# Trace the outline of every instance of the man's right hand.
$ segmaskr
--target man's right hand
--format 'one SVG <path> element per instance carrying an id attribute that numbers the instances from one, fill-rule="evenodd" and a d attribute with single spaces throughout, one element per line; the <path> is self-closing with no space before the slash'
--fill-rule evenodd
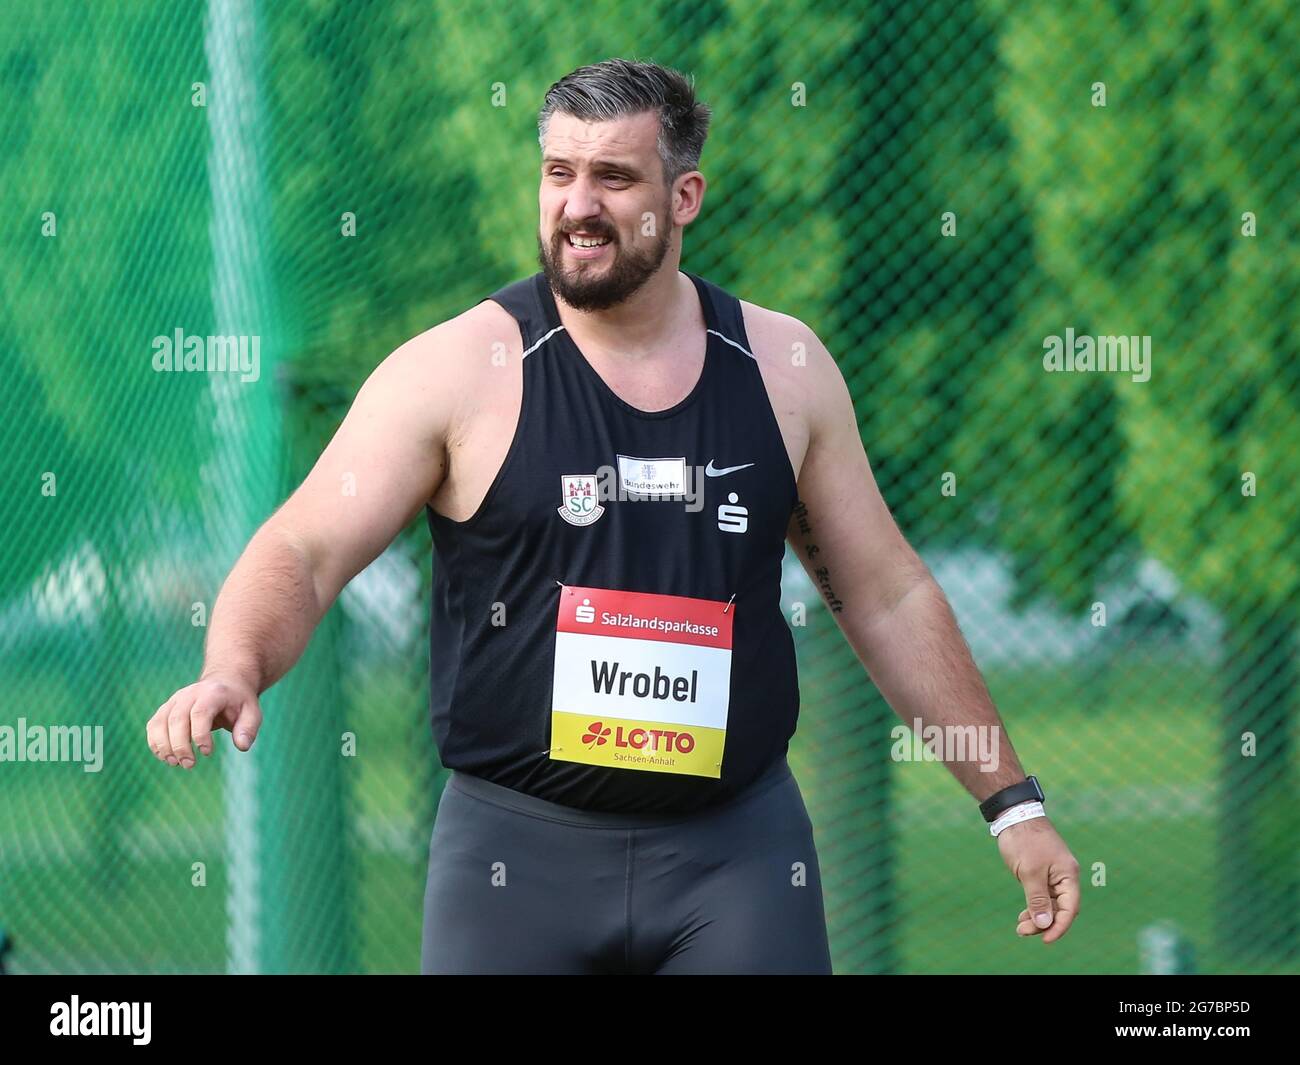
<path id="1" fill-rule="evenodd" d="M 231 730 L 236 748 L 246 752 L 255 740 L 263 720 L 256 691 L 242 679 L 212 675 L 179 690 L 157 710 L 147 725 L 148 744 L 157 758 L 173 766 L 193 768 L 196 762 L 195 748 L 210 756 L 214 752 L 212 733 L 214 728 Z"/>

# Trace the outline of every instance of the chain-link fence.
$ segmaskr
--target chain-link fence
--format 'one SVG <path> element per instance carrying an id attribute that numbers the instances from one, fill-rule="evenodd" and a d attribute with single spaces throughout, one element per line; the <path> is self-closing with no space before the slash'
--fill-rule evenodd
<path id="1" fill-rule="evenodd" d="M 837 972 L 1297 971 L 1296 644 L 1300 462 L 1300 26 L 1284 3 L 748 3 L 255 3 L 251 0 L 87 4 L 53 0 L 11 10 L 0 23 L 0 448 L 6 533 L 0 582 L 0 930 L 12 940 L 9 971 L 416 971 L 428 839 L 442 778 L 427 722 L 428 533 L 420 520 L 344 592 L 298 667 L 264 699 L 267 726 L 248 757 L 227 745 L 189 774 L 160 767 L 143 742 L 146 718 L 198 670 L 208 610 L 245 540 L 306 472 L 371 367 L 403 341 L 536 268 L 536 112 L 546 87 L 574 67 L 616 54 L 688 70 L 716 115 L 701 167 L 711 182 L 701 217 L 685 233 L 684 268 L 812 325 L 843 367 L 878 481 L 901 526 L 947 591 L 1026 767 L 1048 790 L 1048 810 L 1082 865 L 1083 915 L 1054 948 L 1013 935 L 1023 898 L 969 798 L 939 763 L 918 760 L 792 555 L 785 585 L 804 693 L 792 760 L 817 832 Z M 244 337 L 228 371 L 187 372 L 214 337 Z"/>

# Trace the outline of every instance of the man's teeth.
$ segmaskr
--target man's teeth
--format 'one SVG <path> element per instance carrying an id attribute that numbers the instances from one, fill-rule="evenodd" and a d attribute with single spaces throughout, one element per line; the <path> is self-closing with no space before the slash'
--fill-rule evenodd
<path id="1" fill-rule="evenodd" d="M 608 242 L 608 238 L 599 238 L 579 237 L 570 233 L 569 240 L 573 246 L 581 248 L 591 248 L 601 246 Z"/>

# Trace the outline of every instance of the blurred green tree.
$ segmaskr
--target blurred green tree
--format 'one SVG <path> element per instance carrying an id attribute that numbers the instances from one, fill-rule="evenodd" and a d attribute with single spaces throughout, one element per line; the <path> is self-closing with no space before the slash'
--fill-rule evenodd
<path id="1" fill-rule="evenodd" d="M 1300 414 L 1300 84 L 1292 58 L 1300 53 L 1300 30 L 1284 2 L 1242 8 L 1214 1 L 1146 7 L 1126 3 L 1019 5 L 991 3 L 1005 23 L 1000 52 L 1006 73 L 997 98 L 1013 136 L 1012 168 L 1029 205 L 1037 264 L 1049 283 L 1025 294 L 1024 316 L 1004 342 L 1006 374 L 989 384 L 985 416 L 970 425 L 972 438 L 1032 459 L 1010 475 L 1002 467 L 994 494 L 1034 500 L 1033 510 L 1007 508 L 1000 533 L 1030 550 L 1025 576 L 1074 605 L 1095 586 L 1108 553 L 1142 554 L 1166 564 L 1187 592 L 1206 597 L 1225 620 L 1219 792 L 1221 869 L 1218 947 L 1231 964 L 1289 957 L 1297 949 L 1296 837 L 1300 824 L 1291 736 L 1296 706 L 1296 626 L 1300 589 L 1300 498 L 1295 491 Z M 1046 374 L 1042 367 L 1042 341 L 1068 327 L 1081 334 L 1152 337 L 1151 380 L 1119 374 Z M 1011 402 L 1030 416 L 996 422 Z"/>

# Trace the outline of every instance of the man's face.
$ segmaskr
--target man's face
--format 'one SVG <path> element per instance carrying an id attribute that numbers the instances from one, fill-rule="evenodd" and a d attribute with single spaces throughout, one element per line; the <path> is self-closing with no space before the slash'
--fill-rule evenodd
<path id="1" fill-rule="evenodd" d="M 671 191 L 664 183 L 662 166 L 656 147 L 658 116 L 651 111 L 613 121 L 589 123 L 562 113 L 552 114 L 543 151 L 540 191 L 539 263 L 554 292 L 571 306 L 581 310 L 602 310 L 621 303 L 647 281 L 663 263 L 672 238 Z M 580 243 L 605 242 L 590 249 L 573 245 L 576 238 Z"/>

